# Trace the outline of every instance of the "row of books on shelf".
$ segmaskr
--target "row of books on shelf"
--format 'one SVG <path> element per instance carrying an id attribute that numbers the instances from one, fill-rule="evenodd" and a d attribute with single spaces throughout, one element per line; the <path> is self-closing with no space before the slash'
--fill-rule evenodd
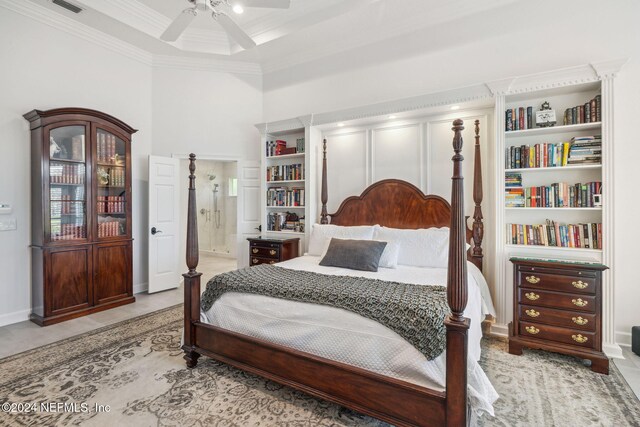
<path id="1" fill-rule="evenodd" d="M 533 108 L 531 105 L 527 107 L 522 107 L 507 109 L 505 113 L 505 131 L 509 132 L 509 131 L 530 129 L 535 127 Z"/>
<path id="2" fill-rule="evenodd" d="M 279 181 L 298 180 L 304 180 L 304 164 L 301 163 L 297 164 L 280 165 L 272 166 L 266 168 L 266 180 L 269 182 Z"/>
<path id="3" fill-rule="evenodd" d="M 51 201 L 68 200 L 75 200 L 77 201 L 84 200 L 85 190 L 84 186 L 62 187 L 55 186 L 50 188 L 50 197 Z"/>
<path id="4" fill-rule="evenodd" d="M 50 171 L 50 182 L 53 184 L 83 184 L 85 180 L 85 164 L 63 164 L 55 162 L 51 162 L 49 167 Z"/>
<path id="5" fill-rule="evenodd" d="M 506 224 L 506 243 L 511 244 L 536 246 L 581 248 L 598 249 L 602 249 L 602 223 L 560 224 L 551 220 L 546 220 L 546 224 Z"/>
<path id="6" fill-rule="evenodd" d="M 305 206 L 305 188 L 296 188 L 276 187 L 267 189 L 266 205 L 269 207 L 300 207 Z"/>
<path id="7" fill-rule="evenodd" d="M 73 215 L 80 216 L 84 214 L 84 202 L 75 200 L 69 195 L 62 195 L 62 200 L 51 200 L 51 217 L 58 217 L 61 215 Z"/>
<path id="8" fill-rule="evenodd" d="M 299 153 L 304 153 L 305 149 L 305 138 L 296 138 L 296 147 L 287 147 L 287 142 L 283 140 L 266 141 L 266 156 L 271 157 L 283 155 L 287 155 Z"/>
<path id="9" fill-rule="evenodd" d="M 84 219 L 78 219 L 72 223 L 63 223 L 59 220 L 51 220 L 51 240 L 53 241 L 66 240 L 83 239 L 87 237 L 86 230 L 86 225 L 84 225 Z"/>
<path id="10" fill-rule="evenodd" d="M 505 168 L 510 169 L 539 168 L 552 167 L 562 167 L 570 165 L 593 164 L 601 164 L 601 148 L 602 140 L 600 135 L 593 136 L 573 137 L 569 142 L 547 143 L 542 143 L 531 145 L 512 146 L 507 148 L 505 154 Z"/>
<path id="11" fill-rule="evenodd" d="M 579 105 L 571 108 L 567 108 L 564 113 L 564 119 L 563 121 L 564 125 L 568 125 L 586 123 L 597 122 L 601 122 L 601 95 L 597 95 L 592 99 L 583 105 Z"/>
<path id="12" fill-rule="evenodd" d="M 573 185 L 564 182 L 558 183 L 554 183 L 548 186 L 540 186 L 521 188 L 509 187 L 505 188 L 505 207 L 544 207 L 551 208 L 574 207 L 589 208 L 600 206 L 600 199 L 597 195 L 601 195 L 602 183 L 599 181 L 584 183 L 577 183 Z"/>
<path id="13" fill-rule="evenodd" d="M 124 164 L 124 153 L 117 153 L 117 144 L 115 135 L 100 132 L 98 133 L 97 150 L 97 161 L 101 163 L 105 163 Z"/>
<path id="14" fill-rule="evenodd" d="M 124 196 L 97 196 L 97 212 L 101 214 L 104 213 L 124 213 L 126 210 L 126 202 Z"/>
<path id="15" fill-rule="evenodd" d="M 291 220 L 291 214 L 286 212 L 272 212 L 267 214 L 267 231 L 287 231 L 304 232 L 304 218 L 299 218 L 295 215 L 296 220 Z"/>

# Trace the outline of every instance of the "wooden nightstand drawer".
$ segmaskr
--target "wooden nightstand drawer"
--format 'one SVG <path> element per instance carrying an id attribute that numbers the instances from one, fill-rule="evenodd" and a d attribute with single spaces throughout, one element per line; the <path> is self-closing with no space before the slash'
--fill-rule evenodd
<path id="1" fill-rule="evenodd" d="M 553 270 L 530 267 L 520 267 L 516 277 L 517 285 L 522 287 L 543 289 L 561 292 L 577 293 L 595 295 L 595 289 L 596 277 L 585 273 L 578 275 L 566 275 L 566 271 L 561 273 Z"/>
<path id="2" fill-rule="evenodd" d="M 250 262 L 252 266 L 256 265 L 265 264 L 274 264 L 278 262 L 278 260 L 276 259 L 262 258 L 255 257 L 251 257 Z"/>
<path id="3" fill-rule="evenodd" d="M 518 288 L 518 302 L 521 304 L 571 310 L 595 313 L 596 309 L 596 300 L 594 296 L 582 295 L 576 295 L 552 292 L 535 289 Z"/>
<path id="4" fill-rule="evenodd" d="M 521 336 L 529 338 L 553 341 L 585 348 L 596 348 L 596 334 L 591 332 L 558 327 L 523 321 L 519 323 L 519 332 Z"/>
<path id="5" fill-rule="evenodd" d="M 596 331 L 596 315 L 591 313 L 572 312 L 542 307 L 527 305 L 519 305 L 519 318 L 524 321 L 530 321 L 545 324 L 594 332 Z"/>
<path id="6" fill-rule="evenodd" d="M 299 238 L 248 238 L 249 244 L 249 264 L 252 266 L 263 264 L 275 264 L 275 263 L 289 260 L 298 256 L 299 250 Z"/>
<path id="7" fill-rule="evenodd" d="M 253 257 L 260 257 L 272 259 L 279 260 L 279 255 L 280 251 L 279 248 L 268 247 L 264 247 L 252 246 L 250 249 L 250 255 Z"/>

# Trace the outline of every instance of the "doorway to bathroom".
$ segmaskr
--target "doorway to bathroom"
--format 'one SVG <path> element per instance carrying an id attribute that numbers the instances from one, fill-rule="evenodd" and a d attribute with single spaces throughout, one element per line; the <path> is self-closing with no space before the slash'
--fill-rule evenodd
<path id="1" fill-rule="evenodd" d="M 233 160 L 220 160 L 198 159 L 196 163 L 196 200 L 198 225 L 199 263 L 197 270 L 202 273 L 206 280 L 216 274 L 236 269 L 238 253 L 237 248 L 238 170 L 238 162 Z M 182 214 L 184 231 L 182 235 L 186 235 L 186 201 L 188 197 L 186 184 L 182 190 L 183 210 Z M 188 168 L 189 161 L 181 158 L 180 162 L 181 176 L 187 177 L 189 173 Z"/>

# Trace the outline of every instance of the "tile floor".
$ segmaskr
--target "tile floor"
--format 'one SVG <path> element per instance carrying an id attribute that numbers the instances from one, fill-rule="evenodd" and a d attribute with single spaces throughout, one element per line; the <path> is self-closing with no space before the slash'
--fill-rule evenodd
<path id="1" fill-rule="evenodd" d="M 27 321 L 0 327 L 0 359 L 15 354 L 89 331 L 181 303 L 183 299 L 182 287 L 154 294 L 137 294 L 135 303 L 128 305 L 42 328 L 31 322 Z M 615 359 L 614 362 L 640 400 L 640 358 L 625 347 L 623 353 L 626 359 Z M 210 277 L 216 274 L 236 269 L 236 260 L 217 256 L 201 252 L 198 270 L 203 273 L 203 286 Z"/>

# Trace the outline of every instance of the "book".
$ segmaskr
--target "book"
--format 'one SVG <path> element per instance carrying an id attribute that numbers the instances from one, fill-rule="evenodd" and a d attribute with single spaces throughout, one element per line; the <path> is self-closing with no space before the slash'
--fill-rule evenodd
<path id="1" fill-rule="evenodd" d="M 547 219 L 544 224 L 518 224 L 508 223 L 505 228 L 506 234 L 506 243 L 520 245 L 537 246 L 579 248 L 602 249 L 602 223 L 596 223 L 563 224 Z"/>

